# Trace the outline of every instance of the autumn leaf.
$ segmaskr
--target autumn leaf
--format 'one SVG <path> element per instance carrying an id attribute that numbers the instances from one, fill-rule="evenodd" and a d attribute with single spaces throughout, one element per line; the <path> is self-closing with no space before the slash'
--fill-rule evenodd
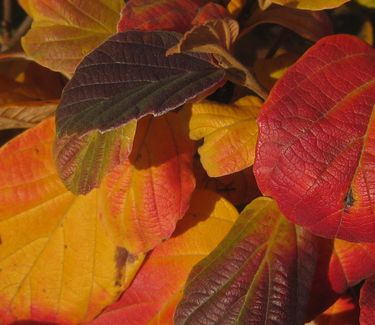
<path id="1" fill-rule="evenodd" d="M 68 189 L 75 194 L 85 194 L 99 186 L 103 178 L 118 165 L 126 161 L 131 151 L 136 128 L 136 122 L 132 121 L 125 125 L 104 133 L 94 130 L 82 136 L 75 135 L 67 135 L 57 139 L 55 146 L 55 151 L 56 167 L 59 175 Z"/>
<path id="2" fill-rule="evenodd" d="M 164 116 L 157 118 L 147 117 L 141 120 L 138 124 L 133 150 L 128 160 L 121 164 L 106 176 L 99 191 L 101 195 L 100 205 L 104 216 L 102 221 L 108 234 L 117 245 L 124 247 L 133 254 L 147 251 L 153 248 L 163 240 L 171 236 L 178 220 L 182 218 L 188 208 L 191 195 L 195 187 L 195 181 L 192 169 L 194 146 L 188 137 L 187 130 L 182 126 L 176 113 L 172 112 Z"/>
<path id="3" fill-rule="evenodd" d="M 241 12 L 244 8 L 247 2 L 246 0 L 230 0 L 227 5 L 227 11 L 229 12 L 231 16 L 235 18 L 238 17 Z"/>
<path id="4" fill-rule="evenodd" d="M 192 25 L 202 25 L 209 22 L 210 21 L 230 18 L 230 16 L 228 12 L 224 7 L 219 4 L 211 2 L 209 2 L 199 9 L 197 13 L 192 22 Z"/>
<path id="5" fill-rule="evenodd" d="M 336 8 L 340 6 L 349 1 L 350 0 L 258 0 L 261 8 L 266 8 L 272 3 L 299 9 L 312 10 L 320 10 Z"/>
<path id="6" fill-rule="evenodd" d="M 153 324 L 159 324 L 164 325 L 173 324 L 173 314 L 181 295 L 182 290 L 189 273 L 193 266 L 212 251 L 220 241 L 227 233 L 239 214 L 234 207 L 227 201 L 214 192 L 199 190 L 193 194 L 189 211 L 182 220 L 178 223 L 175 234 L 168 240 L 156 247 L 148 257 L 134 280 L 119 301 L 109 307 L 94 321 L 89 325 L 101 325 L 115 323 L 132 325 Z"/>
<path id="7" fill-rule="evenodd" d="M 211 54 L 216 58 L 217 66 L 225 69 L 228 79 L 237 84 L 245 86 L 263 98 L 266 98 L 266 93 L 258 83 L 249 69 L 243 65 L 232 55 L 230 50 L 238 35 L 239 31 L 239 26 L 236 20 L 226 18 L 224 19 L 218 19 L 209 21 L 202 25 L 195 26 L 189 31 L 185 33 L 178 43 L 169 49 L 166 53 L 168 56 L 173 54 L 184 53 L 207 53 Z"/>
<path id="8" fill-rule="evenodd" d="M 266 23 L 277 24 L 286 28 L 294 32 L 311 41 L 316 41 L 325 36 L 332 34 L 333 30 L 331 22 L 326 12 L 322 11 L 316 11 L 302 10 L 274 5 L 266 10 L 259 9 L 252 14 L 249 19 L 245 21 L 239 37 L 242 37 L 258 26 Z"/>
<path id="9" fill-rule="evenodd" d="M 314 272 L 316 256 L 314 238 L 306 232 L 290 223 L 282 217 L 273 199 L 262 197 L 256 199 L 246 207 L 233 227 L 225 238 L 210 255 L 195 266 L 190 274 L 184 291 L 184 295 L 175 313 L 175 324 L 217 323 L 237 323 L 241 324 L 266 323 L 276 319 L 281 324 L 303 324 L 304 318 L 304 308 L 307 301 L 310 283 Z"/>
<path id="10" fill-rule="evenodd" d="M 38 126 L 27 131 L 0 149 L 0 232 L 1 236 L 0 259 L 0 323 L 9 324 L 15 321 L 75 324 L 91 320 L 105 307 L 115 301 L 123 290 L 127 287 L 144 258 L 130 254 L 125 249 L 114 245 L 103 229 L 99 220 L 98 199 L 98 192 L 94 191 L 87 196 L 75 196 L 66 190 L 56 173 L 52 156 L 52 145 L 55 133 L 53 119 L 48 119 Z"/>
<path id="11" fill-rule="evenodd" d="M 356 0 L 357 2 L 363 6 L 370 8 L 375 8 L 375 1 L 373 0 Z"/>
<path id="12" fill-rule="evenodd" d="M 64 81 L 60 75 L 42 67 L 37 64 L 12 55 L 0 56 L 0 129 L 23 128 L 32 127 L 45 118 L 51 115 L 56 109 L 61 92 L 64 85 Z"/>
<path id="13" fill-rule="evenodd" d="M 214 53 L 219 55 L 223 55 L 223 49 L 230 50 L 239 33 L 239 26 L 236 20 L 227 18 L 223 19 L 219 19 L 211 20 L 204 24 L 195 26 L 182 37 L 176 45 L 167 51 L 167 55 L 185 52 Z"/>
<path id="14" fill-rule="evenodd" d="M 308 319 L 314 318 L 318 314 L 322 312 L 334 302 L 351 287 L 357 285 L 362 281 L 372 276 L 375 272 L 375 243 L 354 243 L 336 239 L 334 241 L 323 239 L 319 241 L 319 252 L 318 261 L 311 292 L 311 296 L 307 316 Z M 317 301 L 317 296 L 321 297 Z"/>
<path id="15" fill-rule="evenodd" d="M 336 35 L 324 38 L 304 54 L 294 66 L 290 68 L 275 86 L 265 104 L 258 119 L 259 133 L 254 171 L 260 190 L 265 194 L 275 198 L 286 217 L 316 234 L 330 238 L 334 237 L 351 241 L 374 241 L 375 231 L 373 217 L 373 210 L 375 202 L 375 174 L 372 167 L 375 161 L 374 145 L 375 63 L 375 50 L 355 37 L 344 35 Z"/>
<path id="16" fill-rule="evenodd" d="M 185 114 L 191 115 L 189 120 L 190 138 L 194 140 L 198 140 L 204 138 L 204 143 L 198 150 L 202 164 L 210 177 L 217 177 L 226 175 L 240 171 L 252 165 L 255 157 L 255 148 L 258 131 L 256 120 L 262 102 L 257 97 L 251 96 L 247 96 L 242 98 L 231 104 L 224 104 L 207 101 L 192 104 L 190 109 Z"/>
<path id="17" fill-rule="evenodd" d="M 148 114 L 160 115 L 178 107 L 187 102 L 207 95 L 212 92 L 225 81 L 225 71 L 212 65 L 210 56 L 202 54 L 181 54 L 171 57 L 165 57 L 165 51 L 178 42 L 178 34 L 171 32 L 152 32 L 130 31 L 115 35 L 100 46 L 83 60 L 72 79 L 65 89 L 57 113 L 57 127 L 59 136 L 75 134 L 82 135 L 92 130 L 106 131 L 120 126 L 132 120 L 137 119 Z"/>
<path id="18" fill-rule="evenodd" d="M 128 0 L 122 11 L 120 20 L 118 24 L 118 31 L 122 32 L 135 29 L 147 31 L 158 30 L 174 31 L 183 33 L 191 27 L 192 22 L 200 7 L 204 5 L 205 1 L 201 0 L 160 0 L 156 1 L 152 0 Z"/>
<path id="19" fill-rule="evenodd" d="M 33 18 L 33 24 L 31 29 L 22 40 L 22 45 L 27 55 L 40 64 L 53 70 L 61 72 L 69 76 L 73 74 L 77 65 L 89 52 L 95 48 L 111 35 L 116 32 L 116 25 L 119 19 L 121 9 L 124 3 L 122 0 L 106 0 L 102 1 L 80 0 L 18 0 L 28 14 Z"/>
<path id="20" fill-rule="evenodd" d="M 373 322 L 375 315 L 375 284 L 374 277 L 371 277 L 365 281 L 361 289 L 360 294 L 359 304 L 360 306 L 360 324 L 363 325 L 371 325 Z"/>

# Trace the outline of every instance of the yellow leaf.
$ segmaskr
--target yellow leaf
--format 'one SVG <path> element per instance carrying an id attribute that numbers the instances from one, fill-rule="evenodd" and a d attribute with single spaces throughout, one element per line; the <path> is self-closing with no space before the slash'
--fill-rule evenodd
<path id="1" fill-rule="evenodd" d="M 4 325 L 19 320 L 48 322 L 62 324 L 75 324 L 92 319 L 106 306 L 114 302 L 131 281 L 144 256 L 133 256 L 122 247 L 116 247 L 106 235 L 99 220 L 97 190 L 86 196 L 75 196 L 67 191 L 57 175 L 52 156 L 52 144 L 55 133 L 53 119 L 48 119 L 39 125 L 16 138 L 0 149 L 0 234 L 1 238 L 0 255 L 0 323 Z"/>
<path id="2" fill-rule="evenodd" d="M 374 31 L 372 23 L 370 20 L 365 20 L 361 27 L 361 29 L 358 35 L 358 37 L 362 39 L 369 44 L 372 45 L 374 44 Z"/>
<path id="3" fill-rule="evenodd" d="M 357 0 L 357 2 L 363 6 L 370 8 L 375 8 L 375 0 Z"/>
<path id="4" fill-rule="evenodd" d="M 309 10 L 317 10 L 330 9 L 338 7 L 351 0 L 259 0 L 260 3 L 272 3 L 281 5 L 285 6 L 289 6 L 293 8 Z"/>
<path id="5" fill-rule="evenodd" d="M 115 33 L 117 24 L 124 1 L 120 0 L 104 0 L 100 1 L 84 0 L 20 0 L 20 3 L 27 12 L 33 19 L 33 24 L 31 29 L 22 40 L 22 45 L 27 55 L 37 62 L 53 70 L 61 72 L 69 76 L 73 74 L 76 67 L 83 57 L 85 56 L 111 35 Z"/>
<path id="6" fill-rule="evenodd" d="M 196 140 L 204 138 L 204 143 L 198 150 L 203 165 L 209 176 L 216 177 L 230 174 L 245 169 L 253 164 L 255 153 L 255 147 L 258 131 L 256 120 L 262 101 L 256 97 L 248 96 L 242 98 L 231 104 L 224 104 L 205 101 L 191 105 L 191 117 L 189 122 L 190 138 Z"/>
<path id="7" fill-rule="evenodd" d="M 230 0 L 230 1 L 227 6 L 227 10 L 234 18 L 238 17 L 238 16 L 242 10 L 245 6 L 247 2 L 246 0 Z"/>

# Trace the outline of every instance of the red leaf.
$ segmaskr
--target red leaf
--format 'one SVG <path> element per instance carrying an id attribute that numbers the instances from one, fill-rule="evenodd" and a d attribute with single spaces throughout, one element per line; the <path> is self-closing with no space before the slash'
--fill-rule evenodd
<path id="1" fill-rule="evenodd" d="M 374 213 L 375 209 L 375 129 L 374 125 L 375 83 L 375 50 L 357 38 L 346 35 L 336 35 L 323 38 L 304 55 L 283 77 L 273 89 L 258 120 L 260 132 L 254 169 L 258 184 L 262 192 L 276 199 L 282 212 L 292 221 L 305 227 L 314 233 L 329 238 L 335 237 L 352 241 L 375 241 Z"/>
<path id="2" fill-rule="evenodd" d="M 130 0 L 126 4 L 121 14 L 121 18 L 118 24 L 118 30 L 119 32 L 135 29 L 148 31 L 153 30 L 163 30 L 185 32 L 190 29 L 192 20 L 193 20 L 199 8 L 204 4 L 203 0 Z"/>
<path id="3" fill-rule="evenodd" d="M 211 20 L 219 19 L 230 18 L 230 16 L 227 10 L 222 6 L 221 5 L 210 2 L 200 9 L 195 17 L 192 22 L 192 25 L 201 25 Z"/>
<path id="4" fill-rule="evenodd" d="M 359 302 L 360 306 L 360 325 L 371 325 L 374 323 L 375 315 L 375 277 L 371 277 L 373 278 L 367 279 L 361 289 Z"/>

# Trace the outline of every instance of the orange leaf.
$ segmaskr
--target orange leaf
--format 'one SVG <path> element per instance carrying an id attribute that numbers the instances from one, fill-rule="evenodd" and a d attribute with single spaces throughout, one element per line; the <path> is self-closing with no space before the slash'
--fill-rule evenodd
<path id="1" fill-rule="evenodd" d="M 94 321 L 89 325 L 120 324 L 134 325 L 151 324 L 158 324 L 162 325 L 173 324 L 173 316 L 175 308 L 181 297 L 182 290 L 189 273 L 194 265 L 212 251 L 228 232 L 238 215 L 234 207 L 228 202 L 213 192 L 207 191 L 196 191 L 192 198 L 190 209 L 186 216 L 180 221 L 172 238 L 158 246 L 149 256 L 131 285 L 118 302 L 110 306 Z"/>
<path id="2" fill-rule="evenodd" d="M 152 249 L 164 239 L 169 238 L 175 228 L 176 223 L 187 211 L 191 194 L 195 186 L 195 181 L 192 170 L 192 162 L 194 146 L 188 137 L 187 132 L 181 125 L 177 113 L 170 113 L 158 118 L 146 117 L 139 121 L 131 155 L 125 163 L 115 168 L 103 181 L 100 191 L 102 195 L 101 207 L 104 214 L 110 218 L 102 218 L 104 224 L 111 237 L 117 245 L 122 246 L 134 254 Z"/>
<path id="3" fill-rule="evenodd" d="M 189 122 L 190 136 L 192 139 L 197 140 L 204 138 L 204 143 L 198 150 L 203 165 L 209 176 L 216 177 L 233 173 L 244 169 L 252 165 L 254 161 L 256 143 L 258 131 L 256 119 L 262 102 L 256 97 L 248 96 L 242 98 L 231 104 L 224 104 L 206 101 L 195 103 L 191 105 L 191 117 Z"/>
<path id="4" fill-rule="evenodd" d="M 92 319 L 106 306 L 116 300 L 132 279 L 143 259 L 142 254 L 138 257 L 115 245 L 106 235 L 99 221 L 98 202 L 98 192 L 94 191 L 86 196 L 75 196 L 67 191 L 57 175 L 52 156 L 52 145 L 55 134 L 53 119 L 48 119 L 36 127 L 27 131 L 0 149 L 0 232 L 1 236 L 0 257 L 0 323 L 4 325 L 18 320 L 46 322 L 64 324 L 75 324 Z"/>
<path id="5" fill-rule="evenodd" d="M 116 25 L 119 19 L 121 9 L 123 5 L 123 0 L 103 0 L 99 1 L 85 0 L 20 0 L 20 3 L 27 12 L 33 19 L 33 23 L 31 29 L 22 40 L 22 45 L 27 55 L 39 63 L 53 70 L 59 71 L 69 76 L 71 76 L 81 59 L 111 35 L 116 32 Z"/>

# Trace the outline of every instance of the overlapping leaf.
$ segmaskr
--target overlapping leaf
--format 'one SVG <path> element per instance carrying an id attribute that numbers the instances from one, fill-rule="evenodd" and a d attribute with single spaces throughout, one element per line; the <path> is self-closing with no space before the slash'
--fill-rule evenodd
<path id="1" fill-rule="evenodd" d="M 103 176 L 126 158 L 131 148 L 134 129 L 134 120 L 148 114 L 161 115 L 191 100 L 204 96 L 213 91 L 225 81 L 225 71 L 212 65 L 210 56 L 203 54 L 182 54 L 166 58 L 164 52 L 178 41 L 178 35 L 171 32 L 143 32 L 131 31 L 114 36 L 89 55 L 78 68 L 74 77 L 65 89 L 57 114 L 57 122 L 59 138 L 57 145 L 58 156 L 57 157 L 60 173 L 67 186 L 76 193 L 85 193 L 98 185 Z M 122 133 L 122 143 L 117 136 Z M 121 126 L 128 123 L 133 124 L 121 128 Z"/>
<path id="2" fill-rule="evenodd" d="M 34 321 L 63 324 L 75 324 L 91 320 L 105 307 L 115 300 L 132 279 L 142 260 L 142 256 L 131 255 L 123 248 L 117 246 L 107 237 L 99 220 L 98 194 L 95 190 L 87 196 L 75 196 L 66 190 L 57 175 L 52 156 L 52 144 L 54 136 L 54 121 L 49 119 L 18 137 L 0 150 L 0 232 L 1 236 L 0 257 L 0 322 L 6 325 L 18 320 L 29 324 Z"/>
<path id="3" fill-rule="evenodd" d="M 108 37 L 116 32 L 116 25 L 119 19 L 121 9 L 124 3 L 122 0 L 106 0 L 102 1 L 82 0 L 18 0 L 28 14 L 33 18 L 32 28 L 22 40 L 22 45 L 27 55 L 39 63 L 53 70 L 59 71 L 67 75 L 72 75 L 76 67 L 83 57 L 105 40 Z"/>
<path id="4" fill-rule="evenodd" d="M 172 112 L 164 116 L 157 118 L 147 117 L 139 122 L 132 152 L 127 161 L 116 168 L 104 179 L 100 189 L 101 197 L 101 209 L 106 217 L 102 220 L 112 240 L 118 245 L 124 247 L 134 254 L 147 251 L 153 248 L 163 240 L 169 238 L 174 231 L 177 221 L 183 217 L 189 206 L 190 198 L 195 186 L 195 181 L 192 170 L 192 163 L 194 148 L 193 142 L 189 140 L 187 132 L 179 122 L 180 121 L 176 113 Z"/>
<path id="5" fill-rule="evenodd" d="M 375 274 L 375 243 L 354 243 L 336 239 L 334 241 L 322 239 L 319 243 L 319 255 L 317 267 L 312 287 L 307 319 L 313 318 L 335 302 L 338 298 L 350 288 L 356 285 Z M 321 297 L 317 301 L 317 296 Z"/>
<path id="6" fill-rule="evenodd" d="M 262 192 L 275 198 L 285 216 L 315 233 L 327 237 L 336 237 L 352 241 L 374 241 L 375 235 L 374 218 L 375 194 L 375 175 L 373 167 L 375 162 L 375 124 L 375 50 L 355 37 L 343 35 L 336 35 L 322 39 L 305 54 L 282 78 L 273 89 L 259 117 L 259 134 L 256 159 L 254 169 L 258 184 Z"/>
<path id="7" fill-rule="evenodd" d="M 148 114 L 160 115 L 189 101 L 196 99 L 213 91 L 225 81 L 225 71 L 219 69 L 211 64 L 211 56 L 202 54 L 182 54 L 166 57 L 165 51 L 177 43 L 179 38 L 178 34 L 171 32 L 152 32 L 131 31 L 120 33 L 109 39 L 84 59 L 77 70 L 74 77 L 65 89 L 57 113 L 57 124 L 59 136 L 68 135 L 75 133 L 81 135 L 95 129 L 106 131 L 120 126 L 132 120 L 137 119 Z"/>
<path id="8" fill-rule="evenodd" d="M 255 200 L 246 207 L 229 233 L 219 246 L 206 258 L 194 267 L 187 282 L 182 300 L 176 310 L 175 319 L 175 324 L 222 323 L 238 323 L 243 324 L 268 323 L 272 321 L 279 324 L 304 324 L 304 309 L 308 296 L 310 283 L 314 272 L 316 256 L 314 240 L 312 236 L 285 220 L 278 210 L 276 203 L 271 199 L 262 197 Z"/>
<path id="9" fill-rule="evenodd" d="M 255 148 L 258 130 L 256 119 L 262 102 L 256 97 L 249 96 L 241 98 L 230 105 L 206 101 L 195 103 L 191 105 L 189 125 L 191 139 L 198 140 L 204 138 L 204 143 L 198 150 L 203 165 L 209 176 L 216 177 L 225 175 L 240 171 L 252 165 L 255 157 Z"/>
<path id="10" fill-rule="evenodd" d="M 149 324 L 157 324 L 164 325 L 173 324 L 173 314 L 182 292 L 183 287 L 190 271 L 194 265 L 212 251 L 230 229 L 238 215 L 234 207 L 228 202 L 215 193 L 201 190 L 193 194 L 190 208 L 184 219 L 179 222 L 174 236 L 157 247 L 149 256 L 131 285 L 118 302 L 108 308 L 94 321 L 89 325 L 120 324 L 136 325 Z"/>
<path id="11" fill-rule="evenodd" d="M 240 37 L 249 32 L 259 25 L 267 23 L 276 24 L 280 25 L 291 30 L 305 38 L 312 41 L 316 41 L 325 36 L 332 34 L 332 25 L 326 12 L 322 11 L 316 11 L 302 10 L 291 8 L 274 5 L 266 10 L 257 10 L 244 25 L 241 31 L 241 35 Z"/>

